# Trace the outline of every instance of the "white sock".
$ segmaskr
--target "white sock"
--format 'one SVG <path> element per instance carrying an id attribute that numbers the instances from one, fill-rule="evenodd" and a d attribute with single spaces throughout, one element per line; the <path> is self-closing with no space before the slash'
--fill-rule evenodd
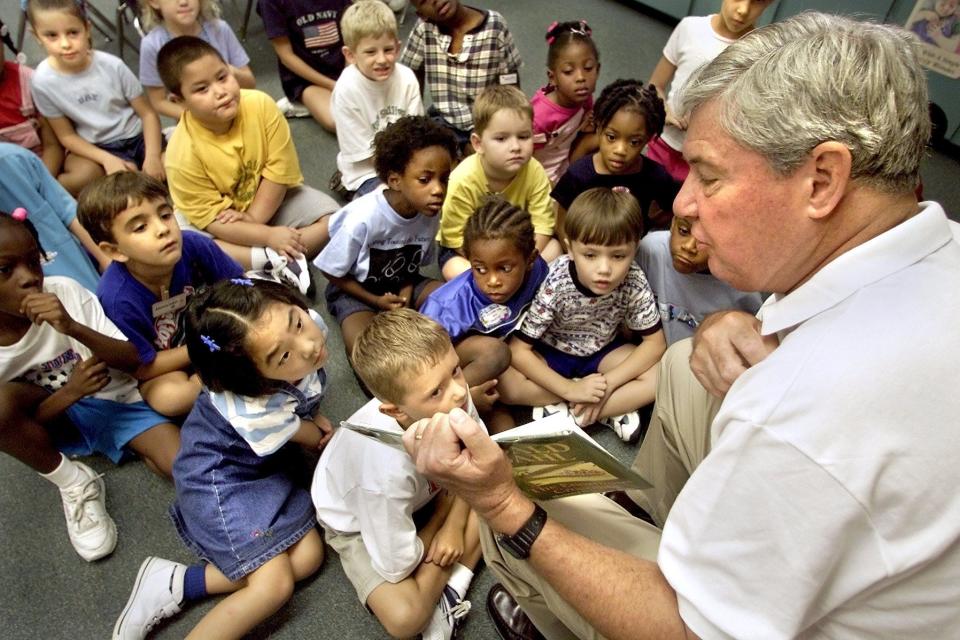
<path id="1" fill-rule="evenodd" d="M 461 563 L 456 563 L 447 584 L 453 588 L 462 600 L 464 598 L 474 576 L 474 572 Z"/>
<path id="2" fill-rule="evenodd" d="M 77 483 L 84 477 L 80 467 L 61 453 L 61 462 L 54 470 L 46 474 L 39 474 L 44 478 L 53 483 L 61 489 L 67 488 Z"/>
<path id="3" fill-rule="evenodd" d="M 250 252 L 251 266 L 251 270 L 257 271 L 259 270 L 263 270 L 268 260 L 268 259 L 265 247 L 251 247 Z"/>

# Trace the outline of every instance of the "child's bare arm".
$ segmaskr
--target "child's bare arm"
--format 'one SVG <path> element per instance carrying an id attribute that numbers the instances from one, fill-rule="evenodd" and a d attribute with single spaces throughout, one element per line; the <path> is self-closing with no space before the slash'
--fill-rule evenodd
<path id="1" fill-rule="evenodd" d="M 165 179 L 165 171 L 162 160 L 162 137 L 161 126 L 159 118 L 146 96 L 142 94 L 130 100 L 130 105 L 142 121 L 145 152 L 142 170 L 148 175 L 162 181 Z"/>
<path id="2" fill-rule="evenodd" d="M 543 360 L 534 353 L 532 344 L 515 337 L 510 340 L 510 345 L 512 358 L 511 365 L 532 381 L 552 393 L 570 402 L 596 402 L 603 398 L 607 385 L 605 378 L 602 374 L 595 373 L 578 380 L 570 380 L 557 373 Z"/>
<path id="3" fill-rule="evenodd" d="M 236 244 L 246 246 L 268 246 L 279 253 L 295 260 L 306 251 L 306 247 L 301 243 L 299 231 L 290 227 L 274 226 L 253 222 L 246 219 L 242 219 L 234 222 L 224 223 L 216 220 L 207 225 L 205 230 L 217 238 Z"/>
<path id="4" fill-rule="evenodd" d="M 629 381 L 635 379 L 655 365 L 661 358 L 666 349 L 666 345 L 664 333 L 662 329 L 650 335 L 644 336 L 642 343 L 636 346 L 630 354 L 617 366 L 604 374 L 607 384 L 607 395 Z"/>
<path id="5" fill-rule="evenodd" d="M 71 317 L 55 294 L 46 292 L 28 293 L 23 299 L 20 311 L 36 324 L 48 323 L 58 332 L 73 338 L 85 345 L 99 358 L 111 367 L 132 373 L 140 366 L 139 357 L 135 346 L 130 342 L 109 337 L 94 330 L 76 321 Z"/>
<path id="6" fill-rule="evenodd" d="M 145 87 L 146 93 L 151 105 L 157 113 L 174 119 L 179 120 L 184 110 L 182 106 L 169 100 L 168 93 L 164 87 Z"/>
<path id="7" fill-rule="evenodd" d="M 324 272 L 322 272 L 331 284 L 370 306 L 379 309 L 388 310 L 405 307 L 407 303 L 399 294 L 387 293 L 378 296 L 366 290 L 357 280 L 350 276 L 337 277 Z"/>
<path id="8" fill-rule="evenodd" d="M 250 66 L 246 65 L 242 67 L 236 67 L 231 65 L 230 67 L 237 80 L 240 87 L 246 89 L 256 89 L 256 79 Z"/>
<path id="9" fill-rule="evenodd" d="M 322 450 L 333 435 L 333 426 L 327 418 L 319 414 L 314 414 L 313 420 L 305 419 L 301 419 L 300 427 L 291 439 L 291 441 L 299 444 L 306 448 L 316 450 Z"/>
<path id="10" fill-rule="evenodd" d="M 59 174 L 62 168 L 64 157 L 64 150 L 61 144 L 47 119 L 41 116 L 39 119 L 39 132 L 43 150 L 41 158 L 43 163 L 54 178 Z"/>
<path id="11" fill-rule="evenodd" d="M 186 346 L 179 347 L 158 351 L 153 361 L 148 364 L 142 364 L 136 371 L 134 375 L 139 380 L 148 380 L 167 373 L 186 369 L 191 364 Z"/>
<path id="12" fill-rule="evenodd" d="M 81 244 L 94 258 L 98 264 L 101 273 L 110 265 L 111 259 L 104 254 L 98 245 L 93 240 L 87 231 L 80 223 L 78 219 L 74 218 L 68 226 L 71 233 L 79 240 Z"/>
<path id="13" fill-rule="evenodd" d="M 51 127 L 64 148 L 72 153 L 88 159 L 101 165 L 107 174 L 123 171 L 137 171 L 138 169 L 133 163 L 124 160 L 108 152 L 85 140 L 77 134 L 71 122 L 65 117 L 49 118 Z"/>
<path id="14" fill-rule="evenodd" d="M 277 56 L 284 66 L 297 75 L 314 85 L 322 87 L 332 91 L 335 85 L 335 81 L 317 71 L 294 52 L 288 37 L 282 36 L 269 39 Z"/>
<path id="15" fill-rule="evenodd" d="M 662 100 L 665 99 L 667 94 L 667 87 L 673 78 L 677 67 L 662 55 L 648 81 L 648 83 L 655 87 Z"/>
<path id="16" fill-rule="evenodd" d="M 106 364 L 94 356 L 75 365 L 67 381 L 63 386 L 41 402 L 36 411 L 35 417 L 38 422 L 44 423 L 57 417 L 77 401 L 102 389 L 109 381 L 109 377 Z"/>
<path id="17" fill-rule="evenodd" d="M 262 177 L 261 178 L 253 199 L 246 212 L 254 223 L 268 224 L 274 216 L 284 200 L 288 187 Z"/>

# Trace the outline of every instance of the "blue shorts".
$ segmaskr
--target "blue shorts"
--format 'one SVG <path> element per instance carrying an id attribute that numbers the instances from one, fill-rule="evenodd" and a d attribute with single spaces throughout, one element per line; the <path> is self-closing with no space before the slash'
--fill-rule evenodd
<path id="1" fill-rule="evenodd" d="M 124 457 L 126 445 L 136 437 L 157 425 L 170 422 L 170 420 L 154 411 L 143 401 L 128 404 L 92 397 L 84 397 L 66 409 L 66 413 L 76 430 L 53 429 L 51 434 L 58 449 L 68 455 L 88 455 L 95 452 L 103 454 L 116 463 Z"/>
<path id="2" fill-rule="evenodd" d="M 118 140 L 108 143 L 96 144 L 97 147 L 134 164 L 140 169 L 142 167 L 145 156 L 145 143 L 143 135 L 139 135 L 126 139 Z"/>
<path id="3" fill-rule="evenodd" d="M 382 309 L 372 307 L 329 283 L 324 294 L 329 313 L 335 317 L 338 323 L 342 325 L 344 320 L 350 315 L 360 312 L 367 311 L 378 314 Z M 425 287 L 435 280 L 418 274 L 419 279 L 414 282 L 411 306 L 419 299 Z"/>
<path id="4" fill-rule="evenodd" d="M 459 154 L 462 158 L 464 151 L 470 143 L 470 140 L 472 131 L 467 131 L 456 127 L 446 121 L 435 106 L 431 105 L 427 111 L 427 116 L 437 123 L 441 125 L 453 134 L 456 140 Z"/>
<path id="5" fill-rule="evenodd" d="M 442 269 L 446 262 L 455 257 L 464 257 L 455 249 L 445 247 L 441 245 L 438 252 L 438 265 L 442 271 Z"/>
<path id="6" fill-rule="evenodd" d="M 538 341 L 532 343 L 534 351 L 542 355 L 552 370 L 568 379 L 584 377 L 598 372 L 601 361 L 607 354 L 625 344 L 631 344 L 618 335 L 609 343 L 594 354 L 587 356 L 575 356 L 559 350 L 542 342 Z"/>
<path id="7" fill-rule="evenodd" d="M 354 200 L 375 190 L 383 184 L 379 177 L 375 176 L 367 179 L 359 185 L 359 187 L 354 191 L 351 199 Z"/>

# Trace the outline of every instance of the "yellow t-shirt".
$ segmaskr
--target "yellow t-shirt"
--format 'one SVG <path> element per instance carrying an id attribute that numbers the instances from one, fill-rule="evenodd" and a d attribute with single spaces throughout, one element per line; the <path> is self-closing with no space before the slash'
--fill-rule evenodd
<path id="1" fill-rule="evenodd" d="M 485 196 L 491 194 L 478 154 L 473 154 L 461 162 L 451 174 L 447 194 L 443 206 L 438 239 L 442 247 L 457 249 L 463 245 L 463 232 L 467 220 L 476 210 Z M 532 157 L 521 169 L 507 187 L 500 193 L 506 200 L 530 213 L 535 234 L 553 236 L 555 224 L 555 211 L 550 197 L 551 185 L 543 166 Z"/>
<path id="2" fill-rule="evenodd" d="M 165 162 L 169 189 L 175 206 L 194 226 L 203 229 L 222 211 L 229 208 L 244 212 L 251 204 L 262 177 L 290 187 L 302 184 L 303 178 L 288 123 L 270 96 L 257 90 L 241 90 L 238 112 L 230 129 L 225 134 L 217 134 L 203 126 L 187 110 L 182 117 L 167 147 Z"/>

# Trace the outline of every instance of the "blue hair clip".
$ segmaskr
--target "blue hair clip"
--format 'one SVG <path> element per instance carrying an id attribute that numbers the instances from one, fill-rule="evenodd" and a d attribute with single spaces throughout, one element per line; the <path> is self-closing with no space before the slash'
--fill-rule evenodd
<path id="1" fill-rule="evenodd" d="M 230 281 L 234 284 L 245 286 L 253 286 L 253 283 L 251 279 L 243 278 L 231 278 Z"/>
<path id="2" fill-rule="evenodd" d="M 208 347 L 211 352 L 215 352 L 220 350 L 220 346 L 215 342 L 213 338 L 205 335 L 201 335 L 201 341 Z"/>

